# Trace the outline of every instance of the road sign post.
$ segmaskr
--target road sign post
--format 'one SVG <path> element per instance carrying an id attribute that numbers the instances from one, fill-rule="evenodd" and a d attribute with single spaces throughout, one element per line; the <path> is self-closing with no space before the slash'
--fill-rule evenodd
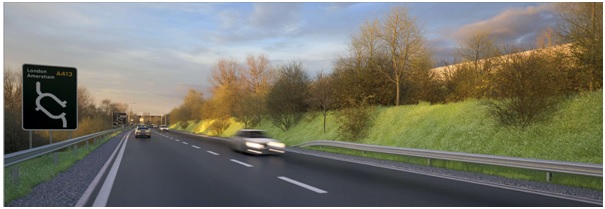
<path id="1" fill-rule="evenodd" d="M 22 112 L 23 126 L 23 130 L 76 130 L 78 127 L 77 76 L 77 72 L 76 68 L 23 64 L 23 71 Z"/>

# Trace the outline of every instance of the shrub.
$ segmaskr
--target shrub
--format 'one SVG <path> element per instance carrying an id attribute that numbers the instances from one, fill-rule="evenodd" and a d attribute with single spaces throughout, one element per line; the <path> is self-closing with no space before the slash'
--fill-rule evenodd
<path id="1" fill-rule="evenodd" d="M 513 126 L 526 127 L 538 119 L 546 115 L 548 109 L 555 106 L 560 87 L 560 75 L 557 70 L 562 64 L 557 63 L 557 59 L 546 54 L 540 51 L 531 51 L 533 52 L 513 53 L 501 59 L 501 69 L 495 72 L 491 77 L 491 90 L 490 94 L 494 100 L 486 102 L 492 115 L 496 116 L 503 124 Z"/>
<path id="2" fill-rule="evenodd" d="M 221 135 L 229 126 L 230 124 L 229 118 L 224 118 L 222 119 L 215 119 L 209 127 L 209 130 L 217 136 Z"/>
<path id="3" fill-rule="evenodd" d="M 369 130 L 373 121 L 372 113 L 373 107 L 368 104 L 366 98 L 361 102 L 352 102 L 352 107 L 345 108 L 338 111 L 336 115 L 339 127 L 338 128 L 339 135 L 342 140 L 347 141 L 358 141 L 368 136 Z"/>
<path id="4" fill-rule="evenodd" d="M 186 129 L 189 125 L 189 122 L 187 121 L 183 121 L 179 122 L 179 124 L 182 129 Z"/>

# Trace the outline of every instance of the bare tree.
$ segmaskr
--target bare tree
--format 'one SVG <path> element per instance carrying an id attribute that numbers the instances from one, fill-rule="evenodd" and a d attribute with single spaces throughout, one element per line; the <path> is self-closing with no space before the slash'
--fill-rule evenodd
<path id="1" fill-rule="evenodd" d="M 493 68 L 493 63 L 489 58 L 495 57 L 499 55 L 495 39 L 491 37 L 487 31 L 480 31 L 477 32 L 467 39 L 462 41 L 458 50 L 458 54 L 463 62 L 469 62 L 473 65 L 471 66 L 478 71 L 489 73 Z"/>
<path id="2" fill-rule="evenodd" d="M 587 88 L 591 91 L 602 88 L 603 76 L 603 2 L 574 2 L 572 3 L 558 3 L 557 7 L 560 16 L 563 20 L 558 28 L 558 32 L 565 42 L 569 43 L 573 43 L 572 48 L 572 52 L 579 60 L 579 66 L 590 78 Z"/>
<path id="3" fill-rule="evenodd" d="M 536 47 L 539 48 L 544 48 L 551 47 L 555 45 L 559 44 L 559 40 L 553 27 L 545 27 L 540 33 L 537 38 L 536 43 Z"/>
<path id="4" fill-rule="evenodd" d="M 267 112 L 266 107 L 266 99 L 271 87 L 270 85 L 274 78 L 274 74 L 270 67 L 270 63 L 266 55 L 262 54 L 255 56 L 251 54 L 247 58 L 247 71 L 243 74 L 245 88 L 241 89 L 246 93 L 239 99 L 242 100 L 240 107 L 245 108 L 250 110 L 240 110 L 243 112 L 247 112 L 246 117 L 250 117 L 249 123 L 244 123 L 250 125 L 255 125 L 260 123 L 262 116 Z"/>
<path id="5" fill-rule="evenodd" d="M 236 99 L 238 93 L 242 87 L 242 66 L 235 60 L 220 59 L 218 62 L 216 67 L 211 71 L 212 75 L 209 82 L 213 84 L 212 91 L 213 95 L 212 102 L 219 105 L 210 105 L 221 110 L 215 109 L 205 112 L 212 113 L 209 115 L 216 115 L 211 112 L 219 112 L 222 114 L 218 114 L 221 118 L 225 117 L 229 118 L 224 114 L 231 115 L 230 111 L 234 109 L 237 101 Z"/>
<path id="6" fill-rule="evenodd" d="M 239 81 L 242 69 L 242 66 L 235 60 L 220 59 L 217 64 L 215 68 L 212 69 L 210 82 L 214 88 L 226 86 L 232 87 L 237 85 Z"/>
<path id="7" fill-rule="evenodd" d="M 351 48 L 355 53 L 355 57 L 357 60 L 359 66 L 364 66 L 368 67 L 373 68 L 377 61 L 376 57 L 381 51 L 381 40 L 380 21 L 376 20 L 365 22 L 361 27 L 360 33 L 357 37 L 353 37 L 352 41 Z"/>
<path id="8" fill-rule="evenodd" d="M 187 95 L 184 99 L 183 106 L 184 110 L 182 110 L 188 114 L 186 118 L 189 120 L 200 120 L 204 118 L 204 116 L 202 110 L 202 106 L 205 101 L 202 93 L 197 91 L 193 89 L 190 89 Z"/>
<path id="9" fill-rule="evenodd" d="M 307 111 L 307 106 L 305 100 L 308 96 L 308 88 L 309 80 L 308 76 L 302 68 L 302 64 L 299 62 L 291 62 L 282 66 L 281 66 L 278 79 L 269 93 L 267 99 L 267 106 L 269 113 L 269 115 L 274 125 L 286 131 L 290 128 L 302 118 L 304 112 Z"/>
<path id="10" fill-rule="evenodd" d="M 398 106 L 401 100 L 400 98 L 403 78 L 412 67 L 412 60 L 417 58 L 418 55 L 424 53 L 425 49 L 425 41 L 424 41 L 421 29 L 415 24 L 415 18 L 410 16 L 407 8 L 403 7 L 394 7 L 386 17 L 382 29 L 381 36 L 390 57 L 391 67 L 386 68 L 382 67 L 380 68 L 379 72 L 396 86 L 396 90 L 395 105 Z"/>
<path id="11" fill-rule="evenodd" d="M 122 113 L 126 113 L 128 109 L 128 104 L 124 103 L 112 103 L 112 108 L 113 112 Z"/>
<path id="12" fill-rule="evenodd" d="M 4 73 L 4 104 L 5 110 L 14 111 L 20 111 L 22 103 L 21 101 L 22 91 L 21 73 L 18 71 L 13 71 L 9 68 L 5 68 Z"/>
<path id="13" fill-rule="evenodd" d="M 81 86 L 77 88 L 78 96 L 78 115 L 80 119 L 82 119 L 91 118 L 95 116 L 96 112 L 96 107 L 94 103 L 94 99 L 86 88 Z"/>
<path id="14" fill-rule="evenodd" d="M 480 98 L 484 96 L 487 86 L 488 77 L 495 68 L 496 63 L 493 58 L 498 56 L 500 54 L 496 45 L 496 40 L 490 36 L 488 32 L 484 31 L 477 32 L 467 39 L 462 41 L 458 50 L 458 55 L 464 63 L 460 65 L 461 71 L 465 71 L 463 81 L 467 87 L 465 90 L 468 97 Z"/>
<path id="15" fill-rule="evenodd" d="M 326 127 L 326 121 L 328 113 L 334 106 L 334 89 L 333 85 L 332 78 L 328 73 L 328 75 L 321 71 L 315 75 L 315 79 L 309 86 L 309 97 L 308 102 L 311 107 L 312 108 L 320 111 L 323 116 L 323 130 L 325 133 Z"/>
<path id="16" fill-rule="evenodd" d="M 265 54 L 261 54 L 255 57 L 255 56 L 251 54 L 246 58 L 247 66 L 247 74 L 245 77 L 246 84 L 250 91 L 255 93 L 266 94 L 270 88 L 270 83 L 272 79 L 273 75 L 269 65 L 269 61 Z"/>
<path id="17" fill-rule="evenodd" d="M 21 72 L 17 71 L 13 71 L 10 69 L 5 67 L 4 72 L 4 80 L 3 78 L 4 86 L 4 123 L 5 153 L 17 151 L 28 148 L 26 132 L 22 130 L 22 119 L 21 115 L 22 103 L 21 101 L 22 91 Z"/>
<path id="18" fill-rule="evenodd" d="M 103 99 L 101 102 L 101 107 L 100 105 L 101 110 L 105 116 L 111 116 L 112 112 L 111 103 L 112 105 L 111 100 L 107 99 Z"/>

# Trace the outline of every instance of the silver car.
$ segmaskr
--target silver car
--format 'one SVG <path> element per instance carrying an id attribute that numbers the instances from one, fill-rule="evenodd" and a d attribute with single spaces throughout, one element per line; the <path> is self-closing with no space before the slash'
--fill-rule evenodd
<path id="1" fill-rule="evenodd" d="M 242 129 L 237 132 L 231 139 L 231 145 L 232 149 L 242 152 L 247 153 L 258 155 L 267 154 L 280 154 L 285 153 L 285 144 L 274 139 L 267 137 L 264 131 L 258 130 L 246 129 Z"/>
<path id="2" fill-rule="evenodd" d="M 168 127 L 165 125 L 160 125 L 159 128 L 161 132 L 167 132 L 168 131 Z"/>
<path id="3" fill-rule="evenodd" d="M 142 126 L 140 126 L 136 128 L 135 133 L 135 138 L 142 137 L 152 138 L 151 137 L 151 132 L 148 127 Z"/>

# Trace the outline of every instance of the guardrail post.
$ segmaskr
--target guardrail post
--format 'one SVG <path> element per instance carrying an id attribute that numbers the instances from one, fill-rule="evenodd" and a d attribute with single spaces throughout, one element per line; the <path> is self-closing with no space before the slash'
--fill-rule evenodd
<path id="1" fill-rule="evenodd" d="M 49 136 L 50 144 L 52 144 L 52 131 L 49 131 Z"/>
<path id="2" fill-rule="evenodd" d="M 19 167 L 15 165 L 11 169 L 11 177 L 14 184 L 18 186 L 20 184 L 19 171 Z"/>
<path id="3" fill-rule="evenodd" d="M 552 173 L 550 172 L 546 172 L 546 182 L 550 182 L 552 179 Z"/>
<path id="4" fill-rule="evenodd" d="M 58 165 L 59 161 L 59 157 L 57 152 L 53 152 L 53 159 L 54 165 Z"/>
<path id="5" fill-rule="evenodd" d="M 73 146 L 73 153 L 76 158 L 78 154 L 78 152 L 77 154 L 78 150 L 77 144 Z"/>
<path id="6" fill-rule="evenodd" d="M 431 158 L 427 158 L 427 162 L 428 166 L 431 166 Z"/>

